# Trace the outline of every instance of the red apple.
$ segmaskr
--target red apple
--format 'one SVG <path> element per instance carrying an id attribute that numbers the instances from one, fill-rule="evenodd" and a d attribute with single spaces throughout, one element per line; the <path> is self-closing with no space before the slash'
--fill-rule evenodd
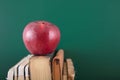
<path id="1" fill-rule="evenodd" d="M 49 22 L 43 21 L 34 21 L 36 22 L 32 22 L 27 25 L 26 26 L 23 32 L 23 41 L 26 47 L 29 52 L 35 55 L 44 55 L 52 53 L 56 48 L 60 40 L 60 32 L 57 26 Z"/>

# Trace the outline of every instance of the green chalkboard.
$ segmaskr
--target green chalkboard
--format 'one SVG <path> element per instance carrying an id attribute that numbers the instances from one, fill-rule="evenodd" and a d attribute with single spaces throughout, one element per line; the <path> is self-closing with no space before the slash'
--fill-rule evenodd
<path id="1" fill-rule="evenodd" d="M 51 22 L 55 24 L 60 27 L 61 33 L 61 40 L 59 46 L 56 48 L 60 49 L 61 48 L 65 50 L 65 57 L 70 59 L 71 57 L 74 62 L 75 69 L 76 71 L 76 75 L 75 80 L 120 80 L 120 0 L 0 0 L 0 80 L 5 80 L 7 73 L 8 69 L 14 65 L 21 59 L 25 56 L 29 54 L 29 53 L 24 46 L 22 39 L 22 33 L 25 25 L 30 22 L 32 21 L 39 20 L 45 20 Z"/>

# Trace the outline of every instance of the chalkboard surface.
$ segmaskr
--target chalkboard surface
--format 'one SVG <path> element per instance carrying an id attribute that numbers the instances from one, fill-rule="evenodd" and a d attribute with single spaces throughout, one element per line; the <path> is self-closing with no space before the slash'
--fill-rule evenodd
<path id="1" fill-rule="evenodd" d="M 8 69 L 14 65 L 21 59 L 27 55 L 29 54 L 29 53 L 24 46 L 22 39 L 22 33 L 25 25 L 30 22 L 32 21 L 39 20 L 45 20 L 51 22 L 55 24 L 60 27 L 61 33 L 61 40 L 59 46 L 56 48 L 60 49 L 61 48 L 65 50 L 65 57 L 68 58 L 72 58 L 75 68 L 76 72 L 76 76 L 75 80 L 120 80 L 120 0 L 1 0 L 0 3 L 0 80 L 5 80 Z"/>

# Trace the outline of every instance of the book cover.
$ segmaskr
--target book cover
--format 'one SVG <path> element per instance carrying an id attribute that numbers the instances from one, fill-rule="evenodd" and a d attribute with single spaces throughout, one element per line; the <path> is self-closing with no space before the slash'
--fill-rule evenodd
<path id="1" fill-rule="evenodd" d="M 52 65 L 52 74 L 53 80 L 62 80 L 62 76 L 63 64 L 64 56 L 64 52 L 61 48 L 56 54 L 57 55 L 53 58 Z"/>
<path id="2" fill-rule="evenodd" d="M 30 79 L 33 80 L 52 80 L 51 74 L 51 70 L 50 57 L 48 56 L 34 56 L 32 57 L 31 57 L 29 65 L 30 69 Z"/>

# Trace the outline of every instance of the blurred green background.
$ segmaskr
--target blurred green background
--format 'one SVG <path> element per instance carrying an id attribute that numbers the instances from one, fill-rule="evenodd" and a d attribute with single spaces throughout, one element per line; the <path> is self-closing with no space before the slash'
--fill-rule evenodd
<path id="1" fill-rule="evenodd" d="M 45 20 L 51 22 L 55 24 L 60 27 L 61 33 L 61 40 L 58 49 L 63 48 L 65 51 L 65 57 L 68 58 L 72 58 L 74 62 L 76 73 L 76 75 L 75 80 L 120 80 L 120 0 L 0 0 L 0 80 L 5 80 L 7 73 L 8 69 L 14 65 L 25 56 L 29 54 L 29 53 L 24 46 L 22 39 L 22 33 L 25 25 L 30 22 L 36 20 Z"/>

